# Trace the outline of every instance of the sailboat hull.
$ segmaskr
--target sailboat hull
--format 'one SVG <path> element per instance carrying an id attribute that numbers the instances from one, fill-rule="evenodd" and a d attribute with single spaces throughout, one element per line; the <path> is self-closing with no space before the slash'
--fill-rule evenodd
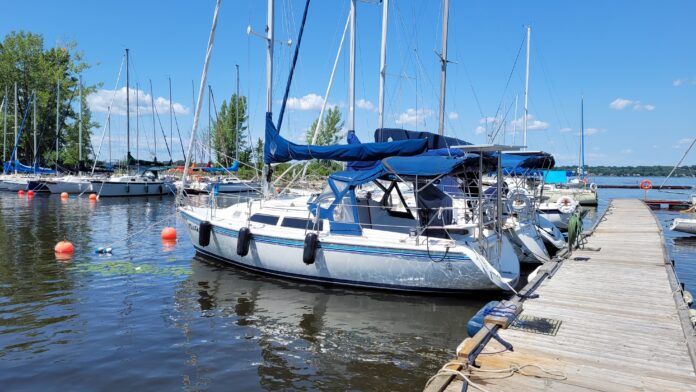
<path id="1" fill-rule="evenodd" d="M 92 191 L 96 193 L 101 197 L 123 197 L 144 196 L 173 195 L 175 192 L 170 184 L 161 182 L 144 183 L 142 182 L 126 182 L 94 181 L 91 183 Z"/>
<path id="2" fill-rule="evenodd" d="M 201 219 L 184 210 L 180 210 L 193 244 L 199 254 L 243 268 L 267 274 L 318 283 L 401 291 L 444 293 L 454 293 L 475 291 L 500 290 L 466 255 L 450 253 L 440 261 L 442 255 L 420 251 L 352 244 L 350 245 L 320 240 L 321 245 L 317 251 L 315 262 L 307 265 L 303 261 L 304 242 L 301 236 L 297 238 L 265 235 L 252 232 L 248 255 L 240 256 L 236 254 L 238 230 L 213 223 L 209 245 L 202 246 L 199 241 L 199 235 Z M 500 274 L 511 286 L 515 285 L 519 276 L 519 263 L 509 242 L 503 237 Z"/>
<path id="3" fill-rule="evenodd" d="M 54 194 L 68 193 L 69 194 L 78 194 L 86 192 L 90 192 L 92 188 L 92 184 L 88 181 L 55 181 L 53 182 L 47 182 L 46 185 L 51 193 Z"/>

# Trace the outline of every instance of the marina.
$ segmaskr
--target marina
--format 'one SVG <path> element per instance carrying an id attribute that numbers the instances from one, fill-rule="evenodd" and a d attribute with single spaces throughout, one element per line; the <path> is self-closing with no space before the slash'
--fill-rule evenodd
<path id="1" fill-rule="evenodd" d="M 677 43 L 696 32 L 689 20 L 690 2 L 683 11 L 633 4 L 631 19 L 619 3 L 597 6 L 482 3 L 404 0 L 284 0 L 169 3 L 158 0 L 136 6 L 132 1 L 32 6 L 16 3 L 7 8 L 9 22 L 0 28 L 0 119 L 2 150 L 0 185 L 0 369 L 2 390 L 144 390 L 557 391 L 696 391 L 696 175 L 693 107 L 696 57 Z M 85 21 L 100 16 L 99 30 Z"/>

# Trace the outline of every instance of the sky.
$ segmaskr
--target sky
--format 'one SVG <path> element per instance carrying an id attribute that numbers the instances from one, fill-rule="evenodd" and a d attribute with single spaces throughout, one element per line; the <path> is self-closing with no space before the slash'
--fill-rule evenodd
<path id="1" fill-rule="evenodd" d="M 526 26 L 531 25 L 531 37 L 527 148 L 553 153 L 559 164 L 577 164 L 582 96 L 583 100 L 587 165 L 675 165 L 696 133 L 696 2 L 684 0 L 666 2 L 640 1 L 455 1 L 450 1 L 445 134 L 476 143 L 486 143 L 490 134 L 497 131 L 497 142 L 522 144 Z M 114 100 L 111 122 L 112 157 L 125 156 L 125 74 L 115 86 L 126 48 L 130 50 L 130 87 L 138 86 L 139 121 L 132 120 L 131 128 L 139 127 L 138 154 L 141 159 L 152 158 L 156 138 L 158 158 L 168 157 L 159 123 L 169 139 L 169 77 L 172 82 L 172 101 L 183 144 L 173 129 L 173 159 L 183 157 L 181 145 L 187 145 L 194 116 L 194 88 L 198 91 L 215 2 L 211 0 L 97 1 L 64 0 L 57 2 L 26 0 L 6 4 L 0 16 L 0 34 L 23 30 L 42 34 L 48 47 L 74 41 L 91 67 L 83 73 L 84 83 L 99 85 L 99 91 L 88 99 L 96 120 L 104 125 L 108 106 Z M 391 0 L 389 11 L 384 126 L 438 132 L 440 69 L 438 53 L 442 50 L 442 3 L 435 0 Z M 265 104 L 265 40 L 246 33 L 248 28 L 263 33 L 266 22 L 266 2 L 261 0 L 223 0 L 208 77 L 217 107 L 236 91 L 236 64 L 240 71 L 240 93 L 249 97 L 249 126 L 253 140 L 263 136 Z M 320 112 L 349 11 L 349 0 L 316 0 L 311 2 L 298 64 L 281 133 L 292 141 L 304 143 L 307 129 Z M 382 4 L 377 0 L 362 0 L 357 4 L 356 57 L 356 134 L 364 141 L 372 140 L 377 121 Z M 277 119 L 304 5 L 303 0 L 277 0 L 273 100 Z M 327 105 L 341 109 L 345 121 L 348 114 L 348 40 L 346 36 Z M 208 127 L 208 94 L 203 99 L 199 137 Z M 159 118 L 154 137 L 149 81 Z M 103 129 L 93 129 L 93 143 L 98 146 Z M 696 164 L 696 152 L 692 152 L 683 164 Z"/>

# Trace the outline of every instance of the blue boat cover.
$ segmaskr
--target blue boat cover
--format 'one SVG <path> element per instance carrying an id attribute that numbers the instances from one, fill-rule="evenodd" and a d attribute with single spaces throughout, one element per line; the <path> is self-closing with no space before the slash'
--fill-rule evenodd
<path id="1" fill-rule="evenodd" d="M 553 171 L 549 170 L 543 172 L 544 178 L 544 183 L 555 184 L 565 184 L 567 181 L 567 172 L 564 170 L 557 170 Z"/>
<path id="2" fill-rule="evenodd" d="M 395 141 L 428 138 L 428 151 L 422 155 L 460 157 L 465 155 L 464 151 L 457 149 L 450 149 L 450 147 L 458 145 L 471 145 L 473 144 L 456 138 L 443 136 L 429 132 L 420 132 L 401 129 L 385 128 L 375 130 L 375 141 L 379 142 L 391 140 Z M 507 175 L 520 175 L 539 174 L 538 170 L 534 173 L 533 169 L 549 169 L 554 167 L 555 163 L 553 156 L 547 153 L 537 151 L 533 152 L 522 151 L 502 154 L 502 172 Z M 497 159 L 497 153 L 486 154 L 486 155 Z"/>
<path id="3" fill-rule="evenodd" d="M 264 160 L 266 164 L 287 162 L 293 160 L 305 160 L 318 159 L 340 161 L 373 161 L 392 156 L 408 156 L 420 154 L 426 150 L 428 142 L 424 139 L 418 140 L 408 140 L 386 143 L 372 143 L 322 146 L 310 145 L 299 145 L 291 142 L 280 136 L 271 118 L 271 113 L 266 113 L 266 123 L 264 153 Z"/>
<path id="4" fill-rule="evenodd" d="M 204 172 L 213 173 L 219 173 L 234 172 L 238 171 L 239 167 L 239 161 L 235 160 L 233 164 L 229 167 L 228 168 L 216 167 L 205 167 L 202 169 Z"/>
<path id="5" fill-rule="evenodd" d="M 33 166 L 27 166 L 22 164 L 17 160 L 15 160 L 13 165 L 13 162 L 4 162 L 3 168 L 5 173 L 12 172 L 24 173 L 45 174 L 55 174 L 55 170 L 41 167 L 37 163 Z"/>

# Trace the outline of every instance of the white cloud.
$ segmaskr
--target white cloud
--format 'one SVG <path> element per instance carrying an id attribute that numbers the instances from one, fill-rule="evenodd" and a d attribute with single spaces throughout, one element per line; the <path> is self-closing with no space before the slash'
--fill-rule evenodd
<path id="1" fill-rule="evenodd" d="M 572 129 L 567 127 L 566 127 L 559 129 L 559 132 L 563 133 L 567 133 L 572 131 Z"/>
<path id="2" fill-rule="evenodd" d="M 606 132 L 606 129 L 592 128 L 585 128 L 584 133 L 585 136 L 590 136 Z M 577 134 L 578 136 L 582 133 L 578 132 Z"/>
<path id="3" fill-rule="evenodd" d="M 628 99 L 621 98 L 617 98 L 609 104 L 609 108 L 616 110 L 622 110 L 630 106 L 636 111 L 653 111 L 655 108 L 655 106 L 651 104 L 644 104 L 640 101 Z"/>
<path id="4" fill-rule="evenodd" d="M 549 123 L 536 119 L 533 115 L 529 114 L 531 115 L 527 115 L 527 130 L 546 130 L 550 127 Z M 511 122 L 512 125 L 517 127 L 518 129 L 523 130 L 524 124 L 524 116 L 523 116 Z"/>
<path id="5" fill-rule="evenodd" d="M 681 138 L 683 139 L 679 139 L 673 147 L 679 149 L 683 149 L 685 148 L 693 142 L 694 138 Z"/>
<path id="6" fill-rule="evenodd" d="M 111 112 L 116 115 L 126 115 L 126 88 L 122 87 L 114 92 L 114 90 L 101 89 L 92 94 L 87 97 L 87 102 L 90 109 L 94 112 L 107 113 L 113 97 L 113 106 Z M 136 101 L 138 104 L 138 108 L 141 114 L 146 115 L 151 114 L 152 108 L 150 95 L 141 90 L 130 89 L 129 92 L 131 116 L 136 114 Z M 170 101 L 163 97 L 155 97 L 154 102 L 156 110 L 161 114 L 169 112 Z M 172 106 L 174 113 L 184 115 L 189 114 L 189 109 L 182 104 L 174 102 Z"/>
<path id="7" fill-rule="evenodd" d="M 363 99 L 358 99 L 356 103 L 356 106 L 360 109 L 372 111 L 376 110 L 375 106 L 371 101 Z"/>
<path id="8" fill-rule="evenodd" d="M 417 109 L 409 108 L 404 112 L 395 117 L 395 121 L 397 124 L 414 126 L 420 123 L 421 124 L 425 122 L 425 119 L 433 115 L 434 112 L 430 109 L 423 108 Z"/>
<path id="9" fill-rule="evenodd" d="M 629 99 L 617 98 L 609 104 L 609 108 L 616 110 L 622 110 L 628 106 L 633 104 L 635 102 Z"/>
<path id="10" fill-rule="evenodd" d="M 486 128 L 480 125 L 476 127 L 474 131 L 476 135 L 486 133 Z"/>
<path id="11" fill-rule="evenodd" d="M 674 87 L 678 87 L 686 85 L 696 85 L 696 78 L 681 78 L 673 80 L 672 84 Z"/>
<path id="12" fill-rule="evenodd" d="M 459 118 L 459 114 L 456 112 L 450 112 L 448 115 L 448 119 L 451 120 L 458 120 Z"/>
<path id="13" fill-rule="evenodd" d="M 639 102 L 635 102 L 637 103 L 633 106 L 633 110 L 640 111 L 644 110 L 647 111 L 653 111 L 655 108 L 655 106 L 651 104 L 642 104 Z"/>
<path id="14" fill-rule="evenodd" d="M 301 97 L 292 97 L 288 98 L 287 103 L 287 108 L 291 110 L 309 111 L 310 110 L 320 110 L 324 102 L 324 98 L 322 96 L 312 93 L 311 93 Z M 327 105 L 328 108 L 331 108 L 336 105 L 328 104 Z"/>

